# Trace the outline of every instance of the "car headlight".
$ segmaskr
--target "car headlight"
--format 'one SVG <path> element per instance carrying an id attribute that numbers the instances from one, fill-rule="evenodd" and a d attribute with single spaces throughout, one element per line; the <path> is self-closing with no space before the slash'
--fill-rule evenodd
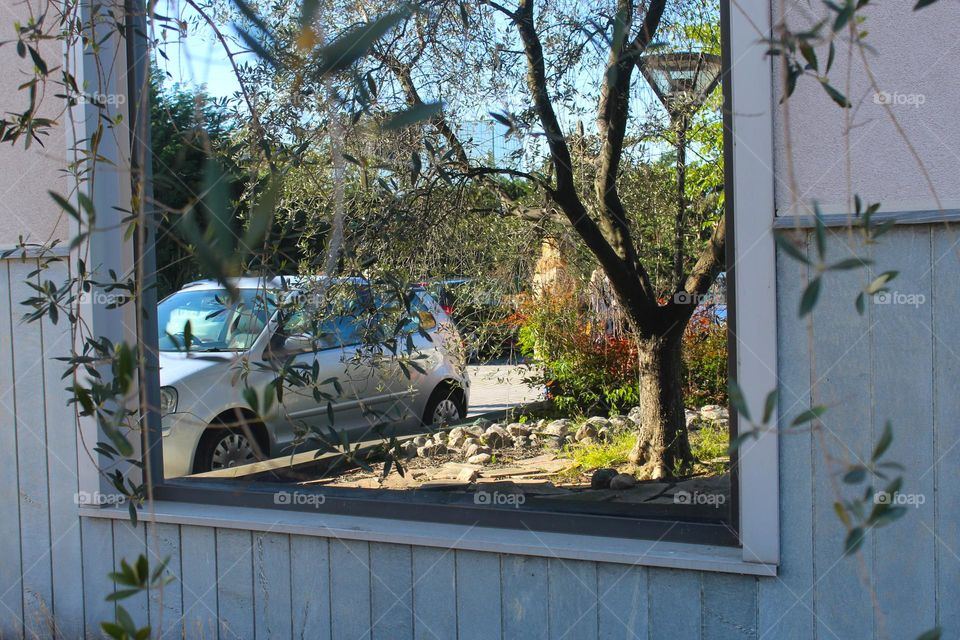
<path id="1" fill-rule="evenodd" d="M 178 396 L 176 389 L 170 386 L 165 386 L 160 388 L 160 412 L 162 416 L 175 412 L 177 408 Z"/>

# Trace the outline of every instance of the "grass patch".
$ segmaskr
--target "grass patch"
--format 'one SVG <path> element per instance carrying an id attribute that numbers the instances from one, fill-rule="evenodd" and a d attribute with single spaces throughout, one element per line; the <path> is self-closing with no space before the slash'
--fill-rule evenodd
<path id="1" fill-rule="evenodd" d="M 729 433 L 727 427 L 717 422 L 705 421 L 699 430 L 690 432 L 690 439 L 691 451 L 701 471 L 713 475 L 719 475 L 726 472 L 729 465 Z"/>
<path id="2" fill-rule="evenodd" d="M 610 442 L 586 444 L 575 444 L 564 446 L 563 455 L 571 460 L 571 466 L 560 474 L 564 480 L 574 480 L 584 473 L 601 468 L 616 468 L 621 465 L 628 462 L 628 456 L 636 441 L 636 434 L 628 431 L 613 434 Z"/>

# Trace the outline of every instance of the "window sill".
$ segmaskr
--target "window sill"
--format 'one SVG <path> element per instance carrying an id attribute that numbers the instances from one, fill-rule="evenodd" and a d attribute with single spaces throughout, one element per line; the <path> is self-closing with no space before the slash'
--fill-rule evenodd
<path id="1" fill-rule="evenodd" d="M 219 506 L 172 502 L 156 502 L 152 513 L 143 513 L 141 519 L 152 522 L 293 534 L 355 540 L 566 559 L 763 576 L 777 576 L 777 565 L 744 561 L 742 549 L 729 547 L 519 530 L 343 515 L 325 514 L 229 506 Z M 128 519 L 128 512 L 125 508 L 107 507 L 80 507 L 80 516 L 93 518 Z"/>

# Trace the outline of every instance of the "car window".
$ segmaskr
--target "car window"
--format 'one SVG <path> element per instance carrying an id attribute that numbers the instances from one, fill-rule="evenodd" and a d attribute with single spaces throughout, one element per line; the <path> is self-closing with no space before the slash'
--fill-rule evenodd
<path id="1" fill-rule="evenodd" d="M 186 349 L 187 327 L 189 322 L 189 347 L 191 351 L 207 351 L 244 350 L 249 348 L 261 333 L 267 321 L 268 311 L 263 299 L 262 292 L 252 289 L 240 291 L 237 299 L 232 301 L 227 290 L 213 289 L 196 289 L 177 292 L 160 303 L 158 309 L 159 346 L 161 351 L 177 351 Z"/>
<path id="2" fill-rule="evenodd" d="M 301 308 L 289 315 L 283 326 L 282 333 L 287 336 L 301 335 L 313 338 L 318 349 L 324 349 L 356 345 L 361 341 L 360 320 L 354 316 L 344 315 L 332 315 L 331 311 L 320 312 L 317 308 Z"/>
<path id="3" fill-rule="evenodd" d="M 407 334 L 415 332 L 419 329 L 428 331 L 436 327 L 437 322 L 433 314 L 423 298 L 428 294 L 422 291 L 414 290 L 408 304 L 396 293 L 386 293 L 376 296 L 375 303 L 378 328 L 383 335 L 387 336 L 395 332 L 402 334 Z M 400 331 L 395 331 L 398 326 Z"/>

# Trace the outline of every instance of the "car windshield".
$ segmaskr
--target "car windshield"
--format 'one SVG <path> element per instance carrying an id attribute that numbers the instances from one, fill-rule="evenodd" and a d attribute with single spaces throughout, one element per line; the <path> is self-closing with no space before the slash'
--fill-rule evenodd
<path id="1" fill-rule="evenodd" d="M 222 289 L 196 289 L 177 292 L 161 302 L 158 307 L 159 350 L 164 351 L 185 351 L 202 352 L 225 351 L 242 351 L 251 347 L 264 328 L 274 305 L 268 300 L 271 296 L 261 289 L 240 289 L 237 300 L 231 300 L 229 293 Z"/>

